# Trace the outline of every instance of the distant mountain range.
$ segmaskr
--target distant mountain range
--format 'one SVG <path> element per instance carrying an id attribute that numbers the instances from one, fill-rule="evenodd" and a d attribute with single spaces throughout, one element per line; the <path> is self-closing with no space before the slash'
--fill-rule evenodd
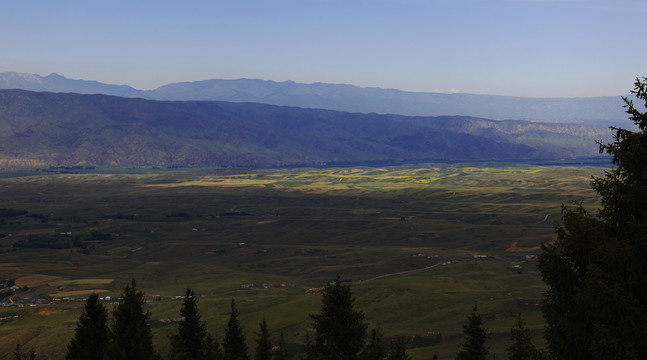
<path id="1" fill-rule="evenodd" d="M 608 139 L 610 130 L 587 125 L 542 123 L 524 121 L 498 121 L 463 116 L 419 117 L 355 113 L 260 104 L 213 101 L 155 101 L 138 98 L 13 90 L 0 90 L 0 167 L 28 167 L 89 165 L 114 166 L 273 166 L 370 162 L 510 160 L 561 158 L 598 154 L 594 140 Z M 104 87 L 100 84 L 82 82 L 78 85 Z M 54 75 L 44 82 L 64 81 Z M 129 90 L 121 87 L 114 87 L 118 90 Z"/>
<path id="2" fill-rule="evenodd" d="M 351 85 L 318 83 L 303 84 L 290 81 L 279 82 L 251 79 L 223 80 L 210 80 L 169 84 L 153 90 L 140 90 L 124 85 L 110 85 L 94 81 L 72 80 L 54 73 L 43 77 L 38 75 L 7 72 L 0 74 L 0 89 L 16 89 L 87 94 L 101 94 L 159 100 L 190 100 L 252 102 L 276 105 L 355 112 L 420 116 L 460 115 L 499 119 L 512 119 L 551 122 L 583 123 L 605 127 L 613 125 L 626 127 L 630 125 L 623 110 L 620 96 L 577 98 L 535 98 L 487 95 L 426 93 L 377 88 L 363 88 Z"/>

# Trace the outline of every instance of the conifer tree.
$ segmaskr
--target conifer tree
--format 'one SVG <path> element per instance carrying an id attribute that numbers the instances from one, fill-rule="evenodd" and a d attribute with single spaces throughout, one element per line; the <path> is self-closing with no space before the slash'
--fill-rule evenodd
<path id="1" fill-rule="evenodd" d="M 318 360 L 322 359 L 320 355 L 316 351 L 315 347 L 311 340 L 309 332 L 305 332 L 305 341 L 304 345 L 305 349 L 305 360 Z"/>
<path id="2" fill-rule="evenodd" d="M 477 306 L 474 305 L 472 312 L 467 319 L 467 324 L 463 325 L 465 337 L 458 353 L 457 352 L 456 360 L 485 360 L 489 353 L 489 349 L 486 345 L 486 342 L 489 336 L 480 315 L 477 311 Z"/>
<path id="3" fill-rule="evenodd" d="M 197 308 L 198 299 L 195 295 L 193 290 L 187 287 L 180 312 L 182 319 L 178 324 L 178 332 L 170 337 L 171 343 L 170 358 L 174 360 L 201 360 L 207 356 L 207 338 L 206 323 L 202 320 Z"/>
<path id="4" fill-rule="evenodd" d="M 281 331 L 278 338 L 276 347 L 274 351 L 273 350 L 273 355 L 272 359 L 275 360 L 287 360 L 288 358 L 288 354 L 284 337 L 283 331 Z"/>
<path id="5" fill-rule="evenodd" d="M 13 356 L 13 360 L 23 360 L 23 355 L 22 348 L 20 342 L 17 342 L 14 351 Z"/>
<path id="6" fill-rule="evenodd" d="M 342 285 L 339 273 L 334 283 L 327 285 L 323 293 L 320 313 L 310 315 L 315 333 L 314 342 L 311 346 L 310 356 L 318 359 L 335 360 L 351 360 L 360 359 L 361 351 L 364 347 L 365 342 L 367 325 L 364 321 L 364 312 L 354 310 L 354 299 L 349 285 Z"/>
<path id="7" fill-rule="evenodd" d="M 264 318 L 263 320 L 259 325 L 260 331 L 255 335 L 257 336 L 255 340 L 256 344 L 256 350 L 254 360 L 272 360 L 272 344 L 270 339 L 266 321 Z"/>
<path id="8" fill-rule="evenodd" d="M 519 313 L 514 324 L 510 331 L 510 337 L 513 342 L 510 346 L 506 348 L 509 360 L 535 360 L 539 358 L 539 353 L 538 351 L 531 341 L 530 329 L 526 327 Z"/>
<path id="9" fill-rule="evenodd" d="M 248 350 L 247 348 L 245 336 L 238 320 L 239 313 L 235 306 L 235 302 L 232 298 L 231 305 L 231 312 L 227 327 L 225 330 L 225 336 L 223 344 L 224 355 L 227 360 L 249 360 Z"/>
<path id="10" fill-rule="evenodd" d="M 155 359 L 157 355 L 154 350 L 149 322 L 150 316 L 150 312 L 144 313 L 143 308 L 145 301 L 143 292 L 137 290 L 134 278 L 129 285 L 128 283 L 123 289 L 119 303 L 113 312 L 113 320 L 112 325 L 109 331 L 109 339 L 106 350 L 106 358 L 112 360 L 142 360 Z"/>
<path id="11" fill-rule="evenodd" d="M 215 338 L 208 332 L 205 341 L 205 360 L 225 360 L 224 354 L 217 336 Z"/>
<path id="12" fill-rule="evenodd" d="M 362 354 L 362 360 L 381 360 L 385 359 L 388 353 L 388 349 L 383 339 L 384 335 L 379 325 L 378 324 L 377 328 L 371 330 L 370 334 L 368 338 L 368 343 Z"/>
<path id="13" fill-rule="evenodd" d="M 403 337 L 399 337 L 399 338 L 392 340 L 390 346 L 388 354 L 385 360 L 411 360 L 411 358 L 408 354 L 405 346 Z"/>
<path id="14" fill-rule="evenodd" d="M 538 264 L 543 279 L 549 287 L 544 296 L 542 311 L 547 324 L 545 337 L 552 357 L 568 359 L 647 359 L 647 276 L 647 214 L 647 113 L 639 110 L 628 97 L 623 97 L 627 113 L 636 126 L 634 130 L 615 128 L 614 141 L 609 144 L 600 144 L 600 151 L 611 155 L 613 168 L 600 177 L 594 178 L 591 186 L 599 194 L 601 207 L 595 216 L 590 214 L 581 203 L 572 208 L 562 207 L 562 224 L 556 228 L 557 238 L 553 243 L 543 245 Z M 647 106 L 647 78 L 637 79 L 632 94 L 642 103 L 641 108 Z"/>
<path id="15" fill-rule="evenodd" d="M 108 338 L 108 316 L 107 311 L 99 299 L 98 294 L 93 293 L 87 299 L 76 326 L 74 338 L 72 338 L 67 348 L 66 360 L 80 360 L 91 359 L 102 360 Z"/>
<path id="16" fill-rule="evenodd" d="M 36 354 L 34 349 L 32 347 L 26 354 L 23 349 L 23 348 L 19 342 L 18 342 L 14 350 L 13 356 L 13 360 L 37 360 Z"/>

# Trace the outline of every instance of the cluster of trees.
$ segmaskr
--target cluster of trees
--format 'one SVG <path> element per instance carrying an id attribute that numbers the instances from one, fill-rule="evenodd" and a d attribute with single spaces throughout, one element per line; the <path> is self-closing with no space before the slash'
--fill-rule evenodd
<path id="1" fill-rule="evenodd" d="M 538 267 L 549 289 L 545 294 L 542 309 L 546 323 L 545 337 L 551 357 L 562 359 L 647 359 L 647 238 L 647 112 L 641 112 L 630 99 L 624 97 L 626 111 L 638 129 L 631 130 L 612 128 L 615 132 L 614 141 L 609 144 L 600 144 L 600 152 L 606 152 L 611 155 L 614 168 L 592 182 L 592 187 L 600 196 L 601 207 L 594 216 L 579 203 L 572 207 L 563 207 L 563 224 L 557 227 L 557 238 L 554 242 L 543 246 L 543 251 L 539 258 Z M 632 94 L 643 103 L 638 107 L 647 108 L 647 78 L 637 79 Z"/>
<path id="2" fill-rule="evenodd" d="M 312 338 L 309 333 L 306 334 L 305 355 L 305 360 L 409 360 L 402 338 L 391 341 L 389 347 L 384 341 L 383 334 L 379 326 L 367 333 L 368 326 L 364 321 L 364 311 L 354 310 L 354 300 L 349 284 L 343 284 L 338 274 L 334 282 L 327 285 L 324 290 L 319 314 L 311 314 L 310 317 L 313 322 L 312 327 L 314 331 Z"/>
<path id="3" fill-rule="evenodd" d="M 68 344 L 66 360 L 95 359 L 125 360 L 130 359 L 158 360 L 164 357 L 154 349 L 149 322 L 151 312 L 145 312 L 143 307 L 145 303 L 143 291 L 137 291 L 135 279 L 123 289 L 119 305 L 112 311 L 112 321 L 108 322 L 108 312 L 99 299 L 97 294 L 92 294 L 87 300 L 77 323 L 74 336 Z M 306 333 L 304 360 L 411 360 L 402 337 L 385 342 L 383 332 L 379 326 L 369 332 L 362 312 L 354 308 L 354 300 L 349 284 L 343 285 L 338 275 L 335 282 L 328 284 L 323 293 L 320 312 L 311 315 L 313 334 Z M 192 289 L 187 289 L 180 311 L 181 320 L 176 331 L 169 337 L 170 349 L 165 358 L 172 360 L 251 360 L 245 336 L 238 319 L 239 313 L 232 298 L 230 315 L 222 341 L 210 334 L 198 310 L 198 299 Z M 489 335 L 475 306 L 464 328 L 465 338 L 456 356 L 457 360 L 485 359 L 490 354 L 486 342 Z M 282 332 L 274 342 L 270 337 L 267 322 L 263 319 L 255 336 L 254 360 L 284 360 L 289 358 Z M 510 332 L 513 343 L 508 349 L 510 360 L 527 360 L 544 359 L 543 354 L 532 345 L 529 332 L 520 317 Z M 25 351 L 18 343 L 13 360 L 36 360 L 36 355 L 33 349 Z"/>
<path id="4" fill-rule="evenodd" d="M 81 247 L 82 245 L 79 236 L 68 236 L 64 235 L 46 236 L 30 235 L 27 240 L 21 240 L 13 242 L 12 246 L 13 250 L 17 250 L 25 248 L 33 248 L 56 249 L 69 249 L 73 247 Z"/>
<path id="5" fill-rule="evenodd" d="M 0 288 L 2 288 L 11 287 L 15 285 L 15 280 L 13 279 L 0 279 Z"/>
<path id="6" fill-rule="evenodd" d="M 132 359 L 155 360 L 164 358 L 154 348 L 149 324 L 150 312 L 144 312 L 143 307 L 145 301 L 143 292 L 137 290 L 135 280 L 125 286 L 122 293 L 120 302 L 113 311 L 111 325 L 108 324 L 108 313 L 96 294 L 92 294 L 87 300 L 76 327 L 74 336 L 68 345 L 66 360 L 97 359 L 123 360 Z M 198 299 L 192 289 L 187 289 L 180 311 L 182 319 L 179 323 L 177 331 L 169 337 L 171 346 L 167 358 L 171 360 L 249 360 L 245 338 L 238 320 L 238 311 L 232 298 L 230 319 L 222 343 L 207 332 L 206 323 L 202 320 L 197 307 Z M 284 345 L 279 345 L 278 353 L 284 350 Z"/>
<path id="7" fill-rule="evenodd" d="M 489 333 L 475 305 L 467 319 L 467 323 L 463 325 L 464 336 L 463 341 L 459 346 L 459 351 L 456 355 L 456 360 L 484 360 L 490 358 L 489 348 L 487 344 Z M 508 360 L 547 360 L 548 358 L 545 352 L 536 348 L 532 343 L 532 338 L 530 334 L 530 330 L 525 325 L 519 313 L 514 324 L 510 330 L 510 337 L 512 344 L 505 349 L 508 354 Z"/>
<path id="8" fill-rule="evenodd" d="M 32 235 L 30 234 L 28 239 L 19 240 L 12 243 L 12 251 L 19 250 L 25 248 L 65 249 L 77 248 L 76 252 L 90 255 L 96 246 L 83 241 L 96 240 L 112 240 L 112 235 L 97 231 L 93 231 L 90 233 L 82 236 L 80 235 L 61 234 L 55 235 Z"/>
<path id="9" fill-rule="evenodd" d="M 16 217 L 25 215 L 29 212 L 25 210 L 16 209 L 2 208 L 0 208 L 0 218 L 5 217 Z"/>
<path id="10" fill-rule="evenodd" d="M 28 351 L 22 347 L 20 343 L 17 343 L 13 354 L 13 360 L 37 360 L 36 351 L 32 348 L 31 347 Z"/>
<path id="11" fill-rule="evenodd" d="M 123 290 L 120 301 L 112 314 L 112 323 L 108 323 L 108 312 L 99 299 L 97 294 L 92 294 L 87 300 L 77 323 L 74 336 L 68 345 L 66 360 L 95 359 L 161 359 L 162 355 L 155 351 L 149 326 L 150 312 L 144 312 L 144 294 L 136 289 L 136 283 L 134 279 Z M 323 293 L 321 313 L 309 315 L 313 321 L 313 342 L 307 334 L 305 359 L 312 360 L 405 360 L 409 359 L 402 339 L 392 342 L 390 347 L 384 342 L 383 334 L 379 328 L 373 330 L 367 340 L 367 326 L 364 320 L 364 312 L 353 309 L 354 300 L 349 285 L 343 285 L 338 276 L 335 282 L 328 285 Z M 232 298 L 230 315 L 222 341 L 208 332 L 198 310 L 198 299 L 192 289 L 187 289 L 180 311 L 181 320 L 175 333 L 170 336 L 170 350 L 166 356 L 169 360 L 250 360 L 246 338 L 239 321 L 239 313 Z M 255 337 L 254 360 L 283 360 L 289 358 L 282 333 L 274 342 L 270 337 L 267 322 L 263 320 Z"/>

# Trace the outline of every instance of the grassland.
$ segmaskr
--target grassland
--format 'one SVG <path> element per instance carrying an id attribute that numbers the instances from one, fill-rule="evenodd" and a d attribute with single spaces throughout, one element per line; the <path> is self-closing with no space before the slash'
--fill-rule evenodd
<path id="1" fill-rule="evenodd" d="M 191 286 L 201 297 L 199 306 L 211 331 L 222 335 L 230 299 L 236 299 L 251 346 L 258 324 L 264 317 L 275 336 L 281 330 L 295 350 L 310 326 L 308 314 L 318 311 L 320 295 L 307 289 L 320 288 L 338 273 L 352 282 L 358 308 L 364 311 L 371 327 L 379 324 L 388 336 L 417 337 L 409 350 L 415 359 L 426 359 L 436 352 L 441 360 L 453 358 L 462 332 L 462 324 L 475 303 L 492 333 L 491 346 L 497 357 L 504 357 L 508 331 L 519 311 L 533 331 L 535 342 L 541 344 L 542 320 L 538 305 L 544 288 L 531 256 L 539 253 L 539 244 L 552 241 L 554 222 L 560 219 L 560 204 L 581 201 L 593 208 L 598 200 L 589 185 L 591 175 L 600 175 L 602 168 L 481 164 L 427 164 L 382 168 L 295 169 L 242 171 L 232 170 L 176 170 L 98 171 L 82 174 L 18 174 L 0 176 L 0 208 L 26 210 L 28 214 L 0 218 L 0 251 L 0 278 L 16 279 L 17 285 L 29 288 L 12 296 L 12 302 L 28 304 L 39 298 L 49 305 L 0 308 L 0 354 L 9 354 L 18 340 L 53 359 L 62 358 L 83 304 L 81 299 L 92 291 L 115 298 L 132 277 L 148 295 L 161 295 L 162 300 L 149 303 L 156 346 L 164 352 L 181 304 L 175 297 Z M 61 249 L 31 247 L 41 238 L 67 246 Z M 75 297 L 75 301 L 53 302 L 56 297 Z M 441 333 L 442 343 L 428 342 Z M 241 284 L 256 284 L 242 289 Z"/>

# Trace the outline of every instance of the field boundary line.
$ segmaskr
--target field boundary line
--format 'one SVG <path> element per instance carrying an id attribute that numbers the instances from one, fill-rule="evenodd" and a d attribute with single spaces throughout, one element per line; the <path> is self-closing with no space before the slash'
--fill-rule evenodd
<path id="1" fill-rule="evenodd" d="M 399 272 L 386 274 L 371 278 L 363 281 L 364 282 L 366 282 L 383 278 L 400 275 L 409 273 L 422 271 L 430 269 L 439 266 L 444 263 L 440 262 L 431 266 L 427 266 L 427 267 L 410 270 Z"/>

